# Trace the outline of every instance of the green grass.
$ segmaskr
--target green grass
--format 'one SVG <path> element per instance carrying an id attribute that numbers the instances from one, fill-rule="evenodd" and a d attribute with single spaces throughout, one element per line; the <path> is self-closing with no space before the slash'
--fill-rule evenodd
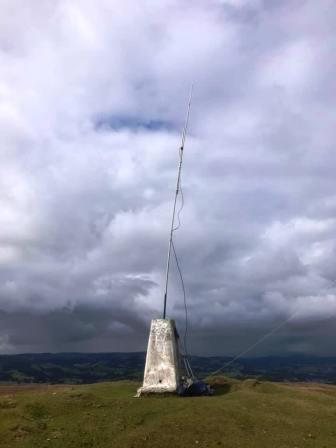
<path id="1" fill-rule="evenodd" d="M 254 380 L 238 381 L 218 378 L 212 380 L 217 388 L 217 394 L 212 397 L 181 398 L 177 397 L 154 397 L 132 398 L 139 384 L 128 382 L 104 383 L 81 386 L 51 386 L 17 393 L 11 389 L 11 395 L 0 395 L 0 448 L 24 447 L 39 448 L 45 447 L 60 448 L 80 447 L 101 448 L 163 447 L 288 448 L 319 448 L 336 446 L 336 386 L 260 383 Z"/>

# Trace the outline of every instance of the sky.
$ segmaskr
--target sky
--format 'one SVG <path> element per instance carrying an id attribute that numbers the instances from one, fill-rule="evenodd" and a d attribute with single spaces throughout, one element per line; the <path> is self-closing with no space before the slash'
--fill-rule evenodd
<path id="1" fill-rule="evenodd" d="M 336 15 L 334 0 L 159 0 L 114 0 L 54 0 L 38 1 L 0 0 L 0 353 L 79 351 L 145 351 L 150 320 L 162 316 L 166 256 L 180 142 L 190 87 L 194 83 L 189 132 L 185 147 L 182 180 L 185 204 L 181 214 L 181 228 L 175 232 L 175 245 L 184 279 L 188 305 L 190 353 L 202 355 L 235 355 L 271 332 L 249 355 L 335 355 L 336 319 L 336 179 L 335 175 Z M 182 290 L 176 267 L 172 262 L 167 309 L 168 317 L 176 320 L 180 335 L 184 332 L 185 319 Z"/>

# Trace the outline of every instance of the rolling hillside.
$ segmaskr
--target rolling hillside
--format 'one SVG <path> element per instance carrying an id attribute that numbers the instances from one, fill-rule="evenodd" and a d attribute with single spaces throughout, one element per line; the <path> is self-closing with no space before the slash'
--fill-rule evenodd
<path id="1" fill-rule="evenodd" d="M 0 384 L 4 382 L 24 383 L 83 384 L 103 381 L 126 380 L 142 381 L 145 359 L 145 352 L 138 353 L 52 353 L 5 355 L 0 355 Z M 336 384 L 336 358 L 325 358 L 306 356 L 268 357 L 239 359 L 225 367 L 232 358 L 219 356 L 215 357 L 190 356 L 190 361 L 196 376 L 203 378 L 222 368 L 221 374 L 241 379 L 254 377 L 260 380 L 294 382 L 318 382 Z"/>
<path id="2" fill-rule="evenodd" d="M 212 378 L 217 393 L 212 397 L 181 398 L 177 397 L 160 397 L 132 398 L 139 384 L 132 382 L 101 383 L 92 385 L 54 385 L 0 386 L 0 448 L 28 447 L 35 448 L 50 447 L 69 448 L 82 447 L 109 448 L 168 447 L 283 448 L 294 447 L 334 448 L 336 444 L 336 387 L 317 384 L 278 384 L 253 380 L 229 380 L 222 377 Z"/>

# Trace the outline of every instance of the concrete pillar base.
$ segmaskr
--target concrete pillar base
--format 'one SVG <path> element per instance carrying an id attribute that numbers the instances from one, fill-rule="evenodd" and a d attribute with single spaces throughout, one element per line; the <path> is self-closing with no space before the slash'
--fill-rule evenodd
<path id="1" fill-rule="evenodd" d="M 174 320 L 166 319 L 154 319 L 151 323 L 145 366 L 143 386 L 137 391 L 137 396 L 148 394 L 177 393 L 181 386 L 181 378 L 180 357 L 178 345 L 178 335 Z"/>

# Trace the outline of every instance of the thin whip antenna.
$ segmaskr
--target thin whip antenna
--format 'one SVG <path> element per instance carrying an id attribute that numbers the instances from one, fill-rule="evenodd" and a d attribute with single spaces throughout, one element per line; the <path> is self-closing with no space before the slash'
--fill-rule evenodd
<path id="1" fill-rule="evenodd" d="M 179 161 L 176 188 L 173 209 L 171 225 L 170 230 L 170 235 L 168 249 L 167 261 L 166 270 L 165 291 L 164 296 L 163 319 L 167 318 L 166 317 L 166 311 L 167 301 L 168 287 L 170 263 L 172 244 L 173 235 L 176 210 L 177 199 L 180 189 L 180 183 L 183 155 L 184 147 L 186 139 L 189 121 L 190 111 L 193 92 L 193 84 L 191 87 L 188 105 L 185 123 L 182 133 L 181 144 L 179 151 Z"/>

